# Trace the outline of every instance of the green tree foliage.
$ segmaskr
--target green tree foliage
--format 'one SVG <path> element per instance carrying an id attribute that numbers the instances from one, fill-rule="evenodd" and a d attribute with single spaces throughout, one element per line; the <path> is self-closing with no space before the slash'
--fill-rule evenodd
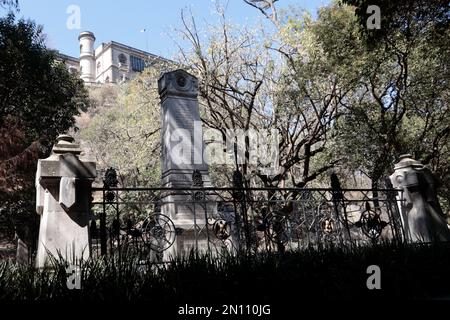
<path id="1" fill-rule="evenodd" d="M 273 49 L 280 53 L 284 62 L 279 78 L 275 80 L 276 85 L 275 112 L 276 125 L 280 130 L 283 139 L 280 145 L 280 157 L 286 159 L 279 164 L 282 169 L 280 174 L 288 180 L 292 186 L 303 187 L 317 181 L 340 161 L 339 157 L 333 158 L 330 152 L 331 133 L 334 124 L 341 112 L 340 107 L 343 100 L 347 98 L 349 92 L 346 84 L 348 80 L 347 74 L 343 73 L 339 74 L 333 71 L 339 66 L 324 54 L 324 46 L 318 44 L 322 37 L 321 30 L 317 29 L 317 24 L 308 13 L 292 10 L 283 20 L 278 30 L 278 46 Z M 344 28 L 350 34 L 354 34 L 353 28 L 343 25 L 335 25 L 336 30 Z M 351 46 L 351 43 L 344 44 L 338 43 L 343 46 Z M 334 39 L 334 35 L 330 35 L 330 39 Z"/>
<path id="2" fill-rule="evenodd" d="M 67 71 L 64 65 L 56 61 L 56 54 L 46 48 L 42 28 L 31 21 L 16 20 L 12 13 L 0 19 L 0 54 L 2 58 L 0 64 L 0 205 L 1 219 L 8 219 L 8 227 L 18 226 L 13 220 L 21 216 L 30 217 L 35 215 L 33 205 L 32 197 L 37 158 L 49 156 L 51 146 L 58 134 L 66 132 L 74 123 L 74 117 L 87 108 L 89 103 L 88 97 L 81 80 Z"/>
<path id="3" fill-rule="evenodd" d="M 450 115 L 448 103 L 449 99 L 449 21 L 450 17 L 448 1 L 431 0 L 394 1 L 384 0 L 376 1 L 352 0 L 336 2 L 320 9 L 316 20 L 292 10 L 282 16 L 272 0 L 259 1 L 244 1 L 257 9 L 277 27 L 279 35 L 276 51 L 281 52 L 287 63 L 277 83 L 284 86 L 277 97 L 286 105 L 284 120 L 298 113 L 312 114 L 307 110 L 320 110 L 325 103 L 331 103 L 332 107 L 319 122 L 320 134 L 311 134 L 317 126 L 306 125 L 301 136 L 320 143 L 313 145 L 312 150 L 325 150 L 310 160 L 311 166 L 321 168 L 324 163 L 339 163 L 339 170 L 344 177 L 350 172 L 363 172 L 376 188 L 384 177 L 391 173 L 398 156 L 403 153 L 411 153 L 437 173 L 444 184 L 443 194 L 448 196 Z M 378 5 L 381 9 L 381 30 L 368 30 L 366 26 L 368 5 Z M 300 155 L 292 159 L 299 168 L 295 174 L 298 179 L 307 167 L 306 145 L 299 144 Z M 293 123 L 299 124 L 304 118 L 294 119 Z M 289 121 L 281 121 L 281 126 Z"/>
<path id="4" fill-rule="evenodd" d="M 297 68 L 296 74 L 305 75 L 302 83 L 308 86 L 315 81 L 316 75 L 322 71 L 327 75 L 319 81 L 324 84 L 330 80 L 335 81 L 336 87 L 344 93 L 339 96 L 339 116 L 333 124 L 334 144 L 333 153 L 343 159 L 342 164 L 354 170 L 362 170 L 371 179 L 376 182 L 392 170 L 392 165 L 399 154 L 412 151 L 421 160 L 434 166 L 432 159 L 439 157 L 440 151 L 446 149 L 448 132 L 448 53 L 444 53 L 444 48 L 448 46 L 448 37 L 435 41 L 436 36 L 428 34 L 434 29 L 422 29 L 409 39 L 398 36 L 399 40 L 391 44 L 387 41 L 379 46 L 368 45 L 367 38 L 354 14 L 354 7 L 334 4 L 320 10 L 316 21 L 290 19 L 286 34 L 299 43 L 297 50 L 307 53 L 294 60 L 293 68 Z M 311 67 L 314 72 L 305 72 Z M 326 86 L 319 91 L 324 92 Z"/>
<path id="5" fill-rule="evenodd" d="M 336 103 L 342 92 L 333 87 L 333 80 L 328 79 L 326 71 L 317 63 L 300 64 L 295 61 L 317 56 L 316 62 L 322 59 L 313 48 L 307 53 L 298 51 L 298 29 L 296 25 L 287 25 L 288 18 L 280 21 L 273 1 L 251 1 L 250 5 L 258 7 L 276 28 L 268 28 L 263 24 L 242 27 L 234 24 L 227 19 L 222 7 L 217 8 L 221 17 L 220 24 L 208 27 L 205 37 L 198 29 L 195 19 L 182 16 L 185 28 L 181 33 L 192 49 L 182 50 L 182 63 L 190 67 L 190 71 L 200 78 L 199 89 L 203 122 L 208 126 L 219 130 L 226 136 L 225 130 L 258 130 L 262 132 L 274 130 L 279 134 L 279 157 L 269 159 L 278 162 L 271 165 L 277 170 L 270 172 L 263 170 L 261 165 L 252 164 L 249 160 L 250 141 L 247 139 L 245 146 L 240 146 L 245 163 L 236 163 L 225 171 L 223 165 L 212 167 L 213 177 L 220 179 L 218 173 L 224 173 L 225 179 L 221 176 L 221 183 L 231 183 L 231 174 L 234 169 L 243 172 L 246 185 L 261 185 L 273 187 L 288 186 L 303 187 L 316 179 L 334 165 L 334 161 L 316 161 L 325 150 L 327 132 L 336 113 Z"/>
<path id="6" fill-rule="evenodd" d="M 389 42 L 393 44 L 408 37 L 410 41 L 422 31 L 428 31 L 427 37 L 431 38 L 441 36 L 445 33 L 449 26 L 449 19 L 450 3 L 446 0 L 341 0 L 341 2 L 354 7 L 355 14 L 361 27 L 361 31 L 367 36 L 367 45 L 376 46 L 381 42 Z M 380 8 L 381 18 L 380 29 L 370 29 L 366 28 L 367 19 L 372 14 L 367 12 L 368 7 L 375 5 Z"/>
<path id="7" fill-rule="evenodd" d="M 151 68 L 147 68 L 139 75 L 130 82 L 122 84 L 90 88 L 90 94 L 96 108 L 91 110 L 88 115 L 83 115 L 81 119 L 86 120 L 78 133 L 80 139 L 85 143 L 89 153 L 95 158 L 101 171 L 111 167 L 117 169 L 121 185 L 128 186 L 158 186 L 160 181 L 160 115 L 159 98 L 157 86 L 157 81 L 162 71 L 169 67 L 164 64 L 160 64 Z"/>
<path id="8" fill-rule="evenodd" d="M 233 24 L 226 18 L 224 10 L 219 6 L 216 11 L 220 17 L 220 23 L 207 27 L 206 36 L 202 36 L 193 15 L 188 17 L 183 12 L 182 17 L 184 28 L 181 32 L 182 38 L 187 41 L 187 49 L 181 49 L 181 64 L 188 66 L 188 71 L 198 77 L 200 81 L 199 90 L 200 112 L 205 126 L 220 131 L 223 137 L 227 137 L 227 132 L 246 132 L 250 129 L 262 130 L 267 128 L 267 124 L 262 123 L 270 116 L 265 108 L 265 104 L 270 98 L 264 95 L 265 90 L 262 85 L 269 82 L 265 80 L 273 70 L 273 64 L 264 45 L 264 41 L 258 34 L 263 31 L 258 28 L 248 28 Z M 238 145 L 237 138 L 228 136 L 228 143 L 232 145 L 234 149 L 239 151 L 230 156 L 226 166 L 222 163 L 212 164 L 211 169 L 212 177 L 217 184 L 222 185 L 231 184 L 233 170 L 239 170 L 244 176 L 244 183 L 248 183 L 250 179 L 254 177 L 255 166 L 250 165 L 248 161 L 249 140 Z M 245 161 L 238 160 L 238 153 L 244 155 Z"/>
<path id="9" fill-rule="evenodd" d="M 404 1 L 359 1 L 347 0 L 342 2 L 354 5 L 353 9 L 358 20 L 361 38 L 360 45 L 365 51 L 364 56 L 355 57 L 355 61 L 366 58 L 370 58 L 360 79 L 361 84 L 357 86 L 359 91 L 343 127 L 355 127 L 357 134 L 352 137 L 347 134 L 340 142 L 349 141 L 341 144 L 348 153 L 350 144 L 355 145 L 356 165 L 373 158 L 371 165 L 364 164 L 363 168 L 370 168 L 369 175 L 374 179 L 379 179 L 391 169 L 395 156 L 405 152 L 411 153 L 436 172 L 443 184 L 442 195 L 449 200 L 450 146 L 450 112 L 449 108 L 450 88 L 450 50 L 450 7 L 448 1 L 435 0 L 427 1 L 418 0 Z M 380 6 L 382 21 L 380 30 L 368 30 L 365 25 L 367 17 L 366 8 L 370 3 Z M 368 94 L 361 94 L 366 87 Z M 333 10 L 349 10 L 336 8 Z"/>

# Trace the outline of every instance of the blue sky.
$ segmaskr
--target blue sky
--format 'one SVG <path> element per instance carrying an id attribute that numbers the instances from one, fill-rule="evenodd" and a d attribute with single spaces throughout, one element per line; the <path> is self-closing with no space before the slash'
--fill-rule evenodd
<path id="1" fill-rule="evenodd" d="M 105 0 L 19 0 L 20 11 L 18 16 L 32 19 L 44 26 L 44 31 L 47 35 L 47 43 L 49 47 L 57 49 L 63 53 L 77 57 L 79 53 L 77 38 L 80 31 L 88 30 L 94 32 L 96 39 L 96 47 L 101 43 L 113 40 L 144 50 L 170 58 L 176 54 L 177 50 L 173 39 L 177 37 L 173 30 L 181 27 L 180 13 L 182 9 L 190 8 L 200 24 L 205 22 L 212 23 L 217 20 L 219 16 L 212 14 L 216 2 L 209 0 L 167 0 L 163 1 L 153 0 L 121 0 L 117 1 Z M 260 17 L 260 13 L 246 4 L 241 0 L 228 0 L 227 15 L 233 22 L 241 25 L 255 23 Z M 322 5 L 329 3 L 329 0 L 281 0 L 277 3 L 279 8 L 287 8 L 292 4 L 314 13 Z M 67 29 L 67 21 L 70 15 L 67 11 L 70 5 L 76 5 L 80 10 L 80 29 Z M 139 32 L 145 28 L 147 32 Z"/>

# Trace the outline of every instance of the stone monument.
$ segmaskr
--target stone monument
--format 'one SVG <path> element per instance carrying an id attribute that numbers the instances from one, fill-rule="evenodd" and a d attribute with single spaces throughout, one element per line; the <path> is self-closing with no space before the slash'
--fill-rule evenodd
<path id="1" fill-rule="evenodd" d="M 174 244 L 165 256 L 175 255 L 191 249 L 204 250 L 208 245 L 207 232 L 199 232 L 199 230 L 207 231 L 207 218 L 217 213 L 217 206 L 215 200 L 206 193 L 186 190 L 195 187 L 211 187 L 207 164 L 203 160 L 204 145 L 197 97 L 198 93 L 198 82 L 197 78 L 182 70 L 176 70 L 162 75 L 158 82 L 159 91 L 161 102 L 162 122 L 161 126 L 162 148 L 162 188 L 173 188 L 173 190 L 163 192 L 161 202 L 161 213 L 171 218 L 179 232 Z"/>
<path id="2" fill-rule="evenodd" d="M 60 255 L 72 264 L 82 259 L 86 259 L 90 256 L 89 227 L 91 192 L 91 186 L 96 176 L 96 163 L 84 160 L 80 156 L 81 150 L 70 135 L 60 135 L 52 150 L 50 157 L 38 161 L 36 177 L 36 212 L 41 215 L 36 263 L 37 267 L 44 267 L 50 255 L 58 259 Z"/>
<path id="3" fill-rule="evenodd" d="M 394 172 L 389 178 L 395 188 L 403 189 L 403 193 L 397 196 L 399 203 L 403 227 L 407 242 L 423 242 L 450 241 L 450 230 L 447 224 L 445 215 L 440 206 L 437 196 L 437 188 L 438 184 L 436 179 L 432 172 L 417 160 L 413 159 L 411 155 L 405 154 L 400 157 L 400 161 L 395 165 Z"/>

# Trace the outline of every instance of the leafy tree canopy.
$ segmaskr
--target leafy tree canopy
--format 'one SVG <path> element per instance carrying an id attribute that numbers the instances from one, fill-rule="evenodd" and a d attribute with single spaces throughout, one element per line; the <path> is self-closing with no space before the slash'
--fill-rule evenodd
<path id="1" fill-rule="evenodd" d="M 0 210 L 8 213 L 13 206 L 12 201 L 16 206 L 22 197 L 31 192 L 34 186 L 34 176 L 38 157 L 48 156 L 52 144 L 58 135 L 65 132 L 74 125 L 74 116 L 78 115 L 81 110 L 86 110 L 89 104 L 88 95 L 81 80 L 75 75 L 71 75 L 63 64 L 57 61 L 56 53 L 46 48 L 42 27 L 31 21 L 21 20 L 16 20 L 14 14 L 11 13 L 0 19 L 0 181 Z M 29 214 L 33 211 L 31 202 L 21 202 L 20 207 Z M 21 210 L 14 210 L 15 214 Z"/>
<path id="2" fill-rule="evenodd" d="M 111 166 L 118 170 L 120 184 L 126 186 L 158 186 L 160 182 L 160 111 L 157 81 L 162 72 L 170 67 L 162 63 L 145 70 L 128 83 L 98 87 L 91 87 L 90 96 L 96 107 L 82 116 L 83 122 L 79 121 L 80 127 L 78 134 L 79 139 L 83 141 L 88 151 L 97 160 L 99 170 L 104 170 Z"/>

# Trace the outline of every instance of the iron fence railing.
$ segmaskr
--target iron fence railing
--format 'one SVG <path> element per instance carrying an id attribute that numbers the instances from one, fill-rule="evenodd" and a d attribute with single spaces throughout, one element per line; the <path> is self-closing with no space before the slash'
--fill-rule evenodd
<path id="1" fill-rule="evenodd" d="M 93 188 L 92 218 L 90 231 L 93 255 L 134 254 L 147 258 L 161 259 L 168 251 L 172 254 L 191 249 L 198 251 L 215 253 L 225 251 L 280 251 L 332 245 L 360 245 L 377 243 L 386 239 L 400 242 L 404 240 L 398 201 L 396 196 L 402 191 L 394 189 L 347 189 L 251 188 L 213 188 L 203 187 L 181 188 L 127 188 L 106 186 L 102 188 Z"/>

